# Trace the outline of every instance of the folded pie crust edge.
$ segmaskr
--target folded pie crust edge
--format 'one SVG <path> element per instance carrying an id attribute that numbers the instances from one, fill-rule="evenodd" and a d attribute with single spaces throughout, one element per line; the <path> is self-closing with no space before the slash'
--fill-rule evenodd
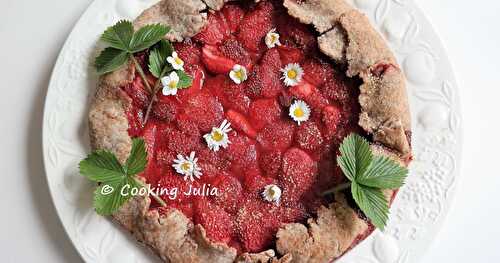
<path id="1" fill-rule="evenodd" d="M 337 63 L 344 64 L 347 69 L 346 76 L 359 78 L 364 82 L 360 87 L 359 101 L 361 106 L 359 125 L 373 138 L 372 147 L 376 154 L 385 155 L 407 166 L 411 160 L 411 125 L 405 78 L 391 51 L 382 37 L 372 26 L 366 16 L 352 7 L 343 0 L 283 0 L 289 14 L 306 24 L 311 24 L 318 32 L 318 44 L 320 51 Z M 342 195 L 337 195 L 335 202 L 326 207 L 320 207 L 315 218 L 310 218 L 306 224 L 295 223 L 283 225 L 276 235 L 276 250 L 269 250 L 258 253 L 245 253 L 238 256 L 236 250 L 224 244 L 210 241 L 201 225 L 195 225 L 178 210 L 173 209 L 164 215 L 159 215 L 157 211 L 149 210 L 150 202 L 149 198 L 137 196 L 130 200 L 111 217 L 166 262 L 296 262 L 329 262 L 344 254 L 356 238 L 370 231 L 367 223 L 358 217 Z M 116 71 L 101 77 L 96 93 L 92 100 L 89 113 L 89 123 L 92 149 L 107 149 L 116 154 L 120 161 L 126 160 L 131 148 L 126 111 L 131 105 L 131 99 L 119 88 L 132 82 L 135 71 L 133 65 L 129 64 Z M 207 23 L 207 11 L 221 9 L 228 0 L 162 0 L 142 13 L 134 22 L 135 27 L 153 23 L 163 23 L 172 26 L 172 31 L 165 37 L 172 41 L 181 41 L 198 33 Z M 389 200 L 394 191 L 386 191 Z"/>

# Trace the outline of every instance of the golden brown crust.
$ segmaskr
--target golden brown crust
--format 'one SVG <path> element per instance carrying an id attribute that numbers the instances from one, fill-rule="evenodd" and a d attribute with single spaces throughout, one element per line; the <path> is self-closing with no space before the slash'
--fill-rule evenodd
<path id="1" fill-rule="evenodd" d="M 233 262 L 236 257 L 236 250 L 224 244 L 211 242 L 206 236 L 205 230 L 200 225 L 193 225 L 191 221 L 181 212 L 174 209 L 170 210 L 164 215 L 159 215 L 157 210 L 149 210 L 150 199 L 136 195 L 114 214 L 113 218 L 134 235 L 138 241 L 144 243 L 157 254 L 166 262 L 212 262 L 229 263 Z"/>
<path id="2" fill-rule="evenodd" d="M 343 0 L 310 0 L 306 1 L 300 0 L 284 0 L 284 6 L 288 9 L 288 13 L 292 16 L 297 18 L 303 23 L 308 24 L 312 24 L 319 33 L 324 33 L 333 27 L 336 23 L 341 15 L 346 12 L 353 9 L 353 8 Z"/>
<path id="3" fill-rule="evenodd" d="M 346 33 L 347 39 L 347 45 L 345 59 L 347 61 L 348 67 L 346 74 L 350 77 L 356 76 L 372 67 L 378 63 L 383 62 L 390 63 L 396 65 L 397 63 L 392 53 L 386 43 L 378 32 L 372 27 L 368 18 L 360 12 L 356 10 L 352 10 L 341 15 L 339 19 L 339 25 L 343 28 Z"/>
<path id="4" fill-rule="evenodd" d="M 346 75 L 350 77 L 360 77 L 363 82 L 360 88 L 360 95 L 359 99 L 361 110 L 359 125 L 367 132 L 373 135 L 374 142 L 382 144 L 372 146 L 376 154 L 388 156 L 406 166 L 411 158 L 411 147 L 408 136 L 411 128 L 409 108 L 407 97 L 404 77 L 392 53 L 382 38 L 371 25 L 367 17 L 358 11 L 328 0 L 307 0 L 298 2 L 285 0 L 285 6 L 289 8 L 289 14 L 296 17 L 304 23 L 313 24 L 322 35 L 318 37 L 318 44 L 321 51 L 335 61 L 347 66 Z M 341 201 L 333 203 L 329 208 L 322 207 L 318 212 L 318 220 L 309 219 L 308 226 L 301 224 L 289 224 L 280 229 L 277 235 L 277 248 L 279 253 L 292 255 L 292 262 L 328 262 L 342 255 L 350 246 L 356 238 L 367 230 L 367 226 L 346 203 Z M 314 13 L 314 7 L 331 8 Z M 392 196 L 393 190 L 386 191 L 388 199 Z"/>
<path id="5" fill-rule="evenodd" d="M 360 89 L 361 93 L 359 99 L 362 111 L 360 115 L 360 124 L 368 133 L 373 135 L 374 140 L 400 152 L 403 158 L 409 158 L 410 152 L 410 142 L 408 136 L 411 128 L 409 108 L 404 77 L 392 53 L 385 42 L 370 24 L 368 17 L 356 10 L 351 10 L 339 16 L 338 25 L 318 38 L 319 47 L 321 51 L 336 61 L 347 64 L 348 68 L 346 74 L 351 77 L 358 76 L 364 81 Z M 388 68 L 381 70 L 377 67 Z"/>
<path id="6" fill-rule="evenodd" d="M 135 197 L 126 203 L 113 217 L 118 222 L 135 236 L 141 242 L 148 246 L 166 262 L 233 262 L 236 257 L 236 250 L 225 245 L 212 242 L 206 237 L 205 230 L 200 226 L 195 226 L 180 212 L 176 210 L 169 211 L 167 215 L 159 215 L 157 211 L 149 210 L 150 198 Z M 125 113 L 131 102 L 120 88 L 132 82 L 135 71 L 133 65 L 129 64 L 114 72 L 101 77 L 98 88 L 90 107 L 89 117 L 91 145 L 93 149 L 106 149 L 115 153 L 120 161 L 124 162 L 129 154 L 131 146 L 131 139 L 128 133 L 128 121 Z M 207 8 L 203 2 L 194 0 L 184 1 L 164 0 L 143 12 L 134 22 L 135 28 L 152 23 L 163 23 L 172 26 L 172 30 L 167 36 L 168 40 L 179 41 L 186 37 L 190 37 L 199 32 L 206 23 L 206 14 L 200 12 Z"/>
<path id="7" fill-rule="evenodd" d="M 373 138 L 375 143 L 372 147 L 376 154 L 386 155 L 406 165 L 411 156 L 410 142 L 407 134 L 410 134 L 410 119 L 404 78 L 392 54 L 382 38 L 371 26 L 366 16 L 355 10 L 342 0 L 285 0 L 284 4 L 290 14 L 304 23 L 313 25 L 320 34 L 318 44 L 321 51 L 335 61 L 347 66 L 347 76 L 358 77 L 363 81 L 359 99 L 361 107 L 360 124 Z M 245 253 L 236 258 L 236 250 L 224 244 L 213 243 L 207 239 L 204 229 L 200 225 L 195 226 L 180 211 L 172 210 L 165 215 L 159 215 L 157 211 L 149 210 L 150 198 L 136 197 L 132 199 L 116 213 L 113 217 L 141 242 L 146 244 L 166 262 L 281 262 L 324 262 L 332 260 L 343 254 L 357 237 L 366 231 L 368 227 L 365 221 L 361 220 L 341 196 L 336 196 L 336 201 L 328 207 L 321 207 L 318 211 L 316 219 L 310 218 L 307 225 L 295 223 L 284 225 L 277 234 L 277 250 L 282 257 L 278 258 L 274 249 L 255 254 Z M 120 87 L 131 82 L 134 75 L 134 68 L 130 65 L 105 76 L 101 80 L 89 113 L 91 143 L 93 149 L 107 149 L 113 151 L 123 162 L 129 154 L 131 141 L 127 131 L 128 123 L 125 112 L 130 103 L 130 99 L 122 93 Z M 180 41 L 184 38 L 194 36 L 206 23 L 206 14 L 204 10 L 208 7 L 215 10 L 222 8 L 226 0 L 191 0 L 185 1 L 163 0 L 143 12 L 134 23 L 136 27 L 155 22 L 169 24 L 173 30 L 166 37 L 173 41 Z M 388 191 L 388 198 L 392 191 Z"/>
<path id="8" fill-rule="evenodd" d="M 347 64 L 348 68 L 346 74 L 351 77 L 358 76 L 363 80 L 359 99 L 362 111 L 360 115 L 360 126 L 374 136 L 374 141 L 381 143 L 400 152 L 405 159 L 410 153 L 410 142 L 407 135 L 411 129 L 409 108 L 404 77 L 387 45 L 377 32 L 370 26 L 368 18 L 356 10 L 352 10 L 339 16 L 339 22 L 334 28 L 318 38 L 319 47 L 321 51 L 336 61 Z"/>
<path id="9" fill-rule="evenodd" d="M 330 30 L 319 37 L 318 38 L 318 45 L 321 51 L 326 55 L 338 63 L 342 64 L 346 62 L 345 59 L 347 40 L 346 34 L 342 28 L 338 26 L 336 26 Z"/>
<path id="10" fill-rule="evenodd" d="M 221 9 L 224 5 L 226 3 L 232 0 L 204 0 L 204 3 L 211 9 L 216 11 Z"/>
<path id="11" fill-rule="evenodd" d="M 346 201 L 340 194 L 335 197 L 337 201 L 333 203 L 327 208 L 323 206 L 319 208 L 317 219 L 308 219 L 308 228 L 305 225 L 296 223 L 288 224 L 280 229 L 277 234 L 277 249 L 280 254 L 292 254 L 292 262 L 307 262 L 311 263 L 320 262 L 329 262 L 343 254 L 351 245 L 357 237 L 368 229 L 367 223 L 359 218 L 356 212 L 348 206 Z"/>
<path id="12" fill-rule="evenodd" d="M 405 85 L 405 80 L 400 69 L 390 64 L 387 65 L 379 65 L 379 67 L 386 67 L 382 75 L 374 74 L 371 70 L 365 71 L 360 75 L 364 82 L 360 88 L 360 93 L 359 100 L 362 110 L 359 120 L 360 126 L 364 128 L 368 133 L 373 134 L 374 141 L 379 142 L 398 151 L 404 159 L 410 154 L 410 144 L 406 134 L 411 128 L 409 107 L 406 99 L 407 95 Z"/>
<path id="13" fill-rule="evenodd" d="M 287 254 L 279 258 L 277 257 L 275 252 L 273 249 L 271 249 L 258 253 L 244 253 L 239 256 L 236 260 L 235 263 L 288 263 L 292 262 L 292 256 L 291 254 Z"/>
<path id="14" fill-rule="evenodd" d="M 208 7 L 200 0 L 184 0 L 180 1 L 176 0 L 163 0 L 152 7 L 144 11 L 134 22 L 134 26 L 137 28 L 141 27 L 147 24 L 160 23 L 171 26 L 171 31 L 167 34 L 166 38 L 172 41 L 180 41 L 184 38 L 193 36 L 200 31 L 207 22 L 207 14 L 203 11 Z"/>
<path id="15" fill-rule="evenodd" d="M 120 161 L 124 161 L 128 156 L 131 146 L 131 140 L 128 134 L 128 121 L 124 110 L 131 104 L 130 100 L 121 90 L 117 88 L 132 81 L 132 77 L 134 74 L 134 69 L 131 65 L 127 65 L 116 71 L 103 77 L 100 81 L 99 86 L 95 95 L 92 100 L 89 113 L 89 128 L 91 147 L 94 149 L 107 149 L 115 153 Z"/>
<path id="16" fill-rule="evenodd" d="M 145 244 L 166 262 L 210 262 L 233 262 L 236 257 L 236 250 L 224 244 L 219 244 L 209 241 L 205 234 L 205 230 L 200 226 L 195 226 L 180 212 L 176 210 L 169 211 L 168 215 L 160 216 L 156 210 L 149 210 L 150 198 L 136 197 L 126 203 L 113 217 L 119 223 L 136 237 L 138 241 Z M 128 134 L 128 122 L 126 118 L 125 111 L 129 104 L 129 99 L 121 94 L 121 90 L 109 85 L 113 80 L 115 74 L 120 74 L 115 72 L 103 78 L 92 104 L 89 115 L 91 143 L 93 149 L 106 149 L 115 153 L 120 161 L 124 162 L 129 154 L 131 146 L 131 139 Z"/>

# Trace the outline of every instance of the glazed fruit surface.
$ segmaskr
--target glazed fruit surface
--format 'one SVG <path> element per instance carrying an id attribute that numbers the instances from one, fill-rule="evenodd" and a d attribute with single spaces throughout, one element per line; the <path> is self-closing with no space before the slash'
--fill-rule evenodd
<path id="1" fill-rule="evenodd" d="M 160 91 L 147 124 L 142 124 L 150 97 L 139 76 L 122 90 L 132 99 L 132 107 L 128 108 L 129 134 L 133 137 L 144 137 L 148 147 L 148 166 L 143 175 L 151 185 L 169 189 L 178 187 L 179 193 L 174 201 L 163 195 L 168 207 L 164 208 L 153 202 L 152 208 L 164 213 L 171 208 L 179 209 L 196 224 L 202 224 L 211 240 L 228 244 L 242 252 L 256 252 L 272 247 L 276 232 L 283 223 L 302 222 L 313 215 L 320 205 L 326 205 L 332 201 L 322 197 L 320 193 L 346 180 L 335 162 L 340 141 L 351 132 L 361 132 L 357 125 L 359 108 L 357 100 L 359 81 L 345 78 L 340 66 L 335 65 L 317 50 L 316 37 L 312 30 L 288 15 L 279 2 L 261 2 L 257 4 L 226 4 L 221 11 L 208 14 L 208 25 L 193 38 L 173 45 L 184 63 L 184 70 L 194 78 L 192 87 L 180 90 L 176 96 L 163 96 Z M 195 151 L 203 176 L 193 182 L 185 180 L 171 167 L 177 154 L 188 155 Z M 227 119 L 233 130 L 229 133 L 230 147 L 214 152 L 208 148 L 203 136 Z M 298 63 L 304 70 L 303 80 L 290 88 L 283 83 L 281 69 L 291 63 Z M 311 118 L 299 125 L 288 116 L 290 104 L 300 99 L 311 107 Z M 266 202 L 261 196 L 264 186 L 274 184 L 281 188 L 282 195 L 279 203 Z M 248 69 L 248 79 L 240 84 L 233 83 L 228 74 L 236 63 Z M 191 187 L 200 187 L 218 188 L 219 196 L 190 196 L 181 194 Z M 269 49 L 264 42 L 265 35 L 273 29 L 280 35 L 280 45 Z M 147 52 L 136 56 L 144 65 Z M 152 83 L 156 80 L 150 75 Z"/>

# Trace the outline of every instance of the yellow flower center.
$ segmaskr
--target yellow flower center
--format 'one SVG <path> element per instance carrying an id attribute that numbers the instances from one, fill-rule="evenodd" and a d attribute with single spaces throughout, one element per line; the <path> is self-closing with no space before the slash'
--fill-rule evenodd
<path id="1" fill-rule="evenodd" d="M 274 197 L 276 193 L 276 192 L 272 187 L 268 189 L 268 192 L 269 196 Z"/>
<path id="2" fill-rule="evenodd" d="M 296 108 L 294 111 L 294 115 L 297 117 L 303 117 L 304 115 L 304 111 L 300 108 Z"/>
<path id="3" fill-rule="evenodd" d="M 169 86 L 170 89 L 175 89 L 176 88 L 178 83 L 175 81 L 171 81 L 168 86 Z"/>
<path id="4" fill-rule="evenodd" d="M 214 141 L 219 142 L 223 140 L 223 134 L 217 131 L 215 131 L 211 134 L 213 135 L 211 136 Z"/>
<path id="5" fill-rule="evenodd" d="M 183 63 L 183 62 L 180 58 L 176 57 L 175 59 L 175 63 L 179 65 Z"/>
<path id="6" fill-rule="evenodd" d="M 243 74 L 241 70 L 237 70 L 239 71 L 235 71 L 235 74 L 236 78 L 241 79 L 239 80 L 243 79 Z"/>
<path id="7" fill-rule="evenodd" d="M 274 43 L 276 42 L 277 38 L 278 37 L 274 34 L 272 34 L 271 37 L 271 42 Z"/>
<path id="8" fill-rule="evenodd" d="M 295 79 L 297 76 L 297 72 L 294 70 L 292 69 L 287 72 L 287 77 L 291 79 Z"/>
<path id="9" fill-rule="evenodd" d="M 181 169 L 185 171 L 189 171 L 191 168 L 191 164 L 187 162 L 186 162 L 181 165 Z"/>

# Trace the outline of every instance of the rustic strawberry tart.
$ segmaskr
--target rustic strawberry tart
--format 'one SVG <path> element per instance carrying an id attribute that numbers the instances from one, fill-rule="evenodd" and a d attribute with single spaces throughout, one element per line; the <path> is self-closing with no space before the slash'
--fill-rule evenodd
<path id="1" fill-rule="evenodd" d="M 371 25 L 367 17 L 342 0 L 229 1 L 225 0 L 163 0 L 143 12 L 134 22 L 122 21 L 105 32 L 102 39 L 112 46 L 95 63 L 101 78 L 89 112 L 91 145 L 100 154 L 127 176 L 136 173 L 138 179 L 132 184 L 179 191 L 157 191 L 154 196 L 138 194 L 121 202 L 115 199 L 105 203 L 115 208 L 107 213 L 166 262 L 332 262 L 366 238 L 376 227 L 383 228 L 388 213 L 380 215 L 377 204 L 389 205 L 402 183 L 394 183 L 411 160 L 410 119 L 404 76 L 387 44 Z M 108 171 L 107 175 L 90 177 L 101 183 L 115 175 Z M 80 165 L 86 174 L 102 172 Z M 391 161 L 400 167 L 382 168 Z M 145 162 L 141 169 L 135 169 L 141 161 Z"/>

